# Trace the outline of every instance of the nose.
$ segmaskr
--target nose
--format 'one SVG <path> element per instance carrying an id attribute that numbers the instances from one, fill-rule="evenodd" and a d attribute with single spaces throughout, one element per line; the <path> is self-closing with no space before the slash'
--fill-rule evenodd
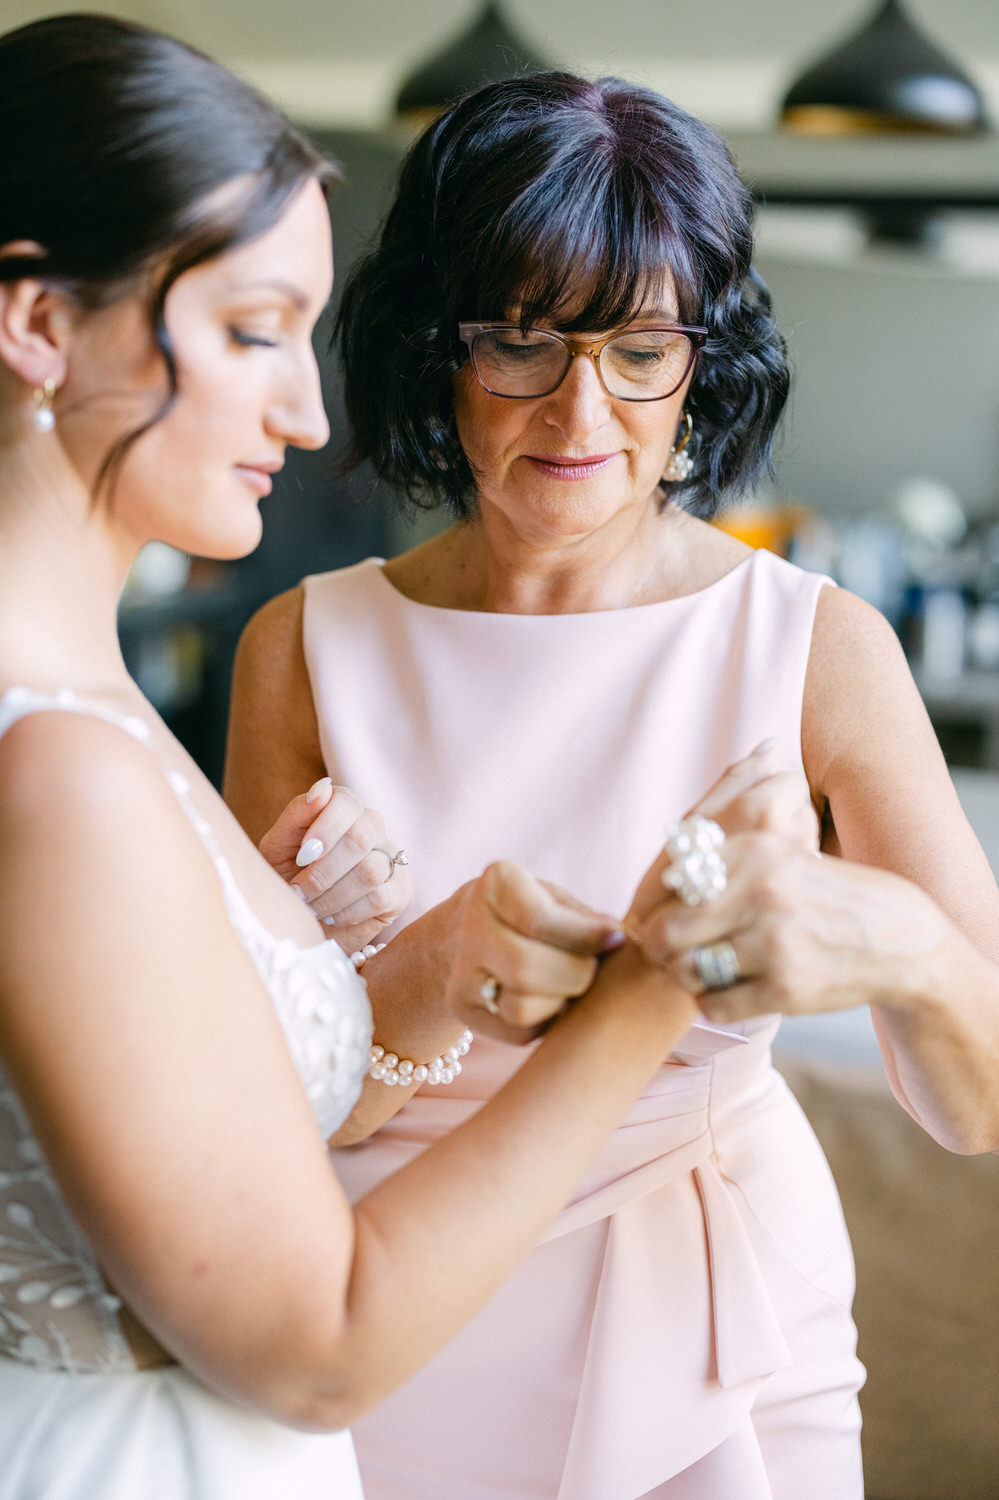
<path id="1" fill-rule="evenodd" d="M 593 356 L 579 351 L 573 355 L 563 381 L 545 400 L 543 415 L 546 422 L 561 433 L 569 443 L 578 443 L 583 441 L 606 421 L 610 414 L 610 400 L 601 383 Z"/>
<path id="2" fill-rule="evenodd" d="M 319 372 L 312 346 L 282 393 L 283 398 L 274 403 L 268 412 L 267 425 L 272 433 L 286 443 L 302 449 L 317 450 L 325 446 L 330 436 L 330 427 L 323 401 Z"/>

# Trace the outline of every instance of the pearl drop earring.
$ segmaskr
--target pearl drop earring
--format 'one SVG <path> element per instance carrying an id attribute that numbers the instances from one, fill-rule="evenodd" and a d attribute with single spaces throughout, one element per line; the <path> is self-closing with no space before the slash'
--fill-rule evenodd
<path id="1" fill-rule="evenodd" d="M 55 416 L 52 408 L 52 404 L 56 390 L 55 380 L 47 378 L 43 387 L 36 387 L 34 391 L 35 410 L 34 415 L 35 428 L 40 432 L 45 433 L 51 432 L 55 426 Z"/>
<path id="2" fill-rule="evenodd" d="M 662 477 L 664 481 L 672 483 L 682 483 L 688 479 L 694 467 L 694 462 L 687 449 L 693 430 L 693 421 L 689 413 L 685 410 L 682 415 L 683 434 L 670 450 Z"/>

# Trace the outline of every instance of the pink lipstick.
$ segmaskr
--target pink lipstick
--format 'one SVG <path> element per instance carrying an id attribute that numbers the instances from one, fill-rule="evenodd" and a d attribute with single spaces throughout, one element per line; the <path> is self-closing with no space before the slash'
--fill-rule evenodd
<path id="1" fill-rule="evenodd" d="M 589 478 L 606 468 L 618 456 L 617 452 L 600 455 L 589 455 L 578 458 L 562 458 L 554 456 L 526 455 L 528 462 L 538 471 L 552 478 L 565 481 L 577 481 Z"/>

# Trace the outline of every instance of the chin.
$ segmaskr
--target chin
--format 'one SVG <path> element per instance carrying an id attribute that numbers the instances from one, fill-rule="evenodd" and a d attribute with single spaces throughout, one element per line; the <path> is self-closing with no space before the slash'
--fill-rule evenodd
<path id="1" fill-rule="evenodd" d="M 540 497 L 533 503 L 524 519 L 532 528 L 566 537 L 585 535 L 599 530 L 627 508 L 627 504 L 619 499 L 577 493 L 560 496 L 547 495 Z"/>
<path id="2" fill-rule="evenodd" d="M 160 537 L 175 547 L 192 555 L 222 561 L 236 560 L 251 554 L 259 545 L 262 535 L 262 518 L 254 506 L 251 514 L 244 510 L 239 514 L 215 518 L 218 524 L 186 528 L 182 534 Z"/>
<path id="3" fill-rule="evenodd" d="M 256 550 L 262 538 L 262 525 L 258 514 L 255 526 L 244 526 L 237 532 L 235 528 L 232 533 L 212 539 L 212 547 L 202 547 L 201 555 L 221 560 L 236 560 L 247 556 Z"/>

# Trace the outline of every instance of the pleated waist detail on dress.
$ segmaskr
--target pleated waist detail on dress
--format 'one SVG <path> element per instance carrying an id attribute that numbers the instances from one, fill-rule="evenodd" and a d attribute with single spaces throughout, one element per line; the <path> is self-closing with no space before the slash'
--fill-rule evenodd
<path id="1" fill-rule="evenodd" d="M 710 1274 L 715 1377 L 723 1389 L 762 1377 L 788 1364 L 790 1357 L 747 1231 L 741 1198 L 724 1170 L 718 1138 L 737 1126 L 740 1116 L 772 1104 L 772 1088 L 784 1089 L 769 1064 L 774 1022 L 749 1036 L 705 1029 L 697 1048 L 705 1060 L 696 1065 L 667 1062 L 634 1105 L 572 1198 L 543 1238 L 542 1243 L 561 1239 L 657 1194 L 679 1180 L 693 1175 L 702 1208 Z M 353 1198 L 477 1112 L 483 1101 L 425 1089 L 368 1143 L 336 1154 L 337 1173 Z"/>

